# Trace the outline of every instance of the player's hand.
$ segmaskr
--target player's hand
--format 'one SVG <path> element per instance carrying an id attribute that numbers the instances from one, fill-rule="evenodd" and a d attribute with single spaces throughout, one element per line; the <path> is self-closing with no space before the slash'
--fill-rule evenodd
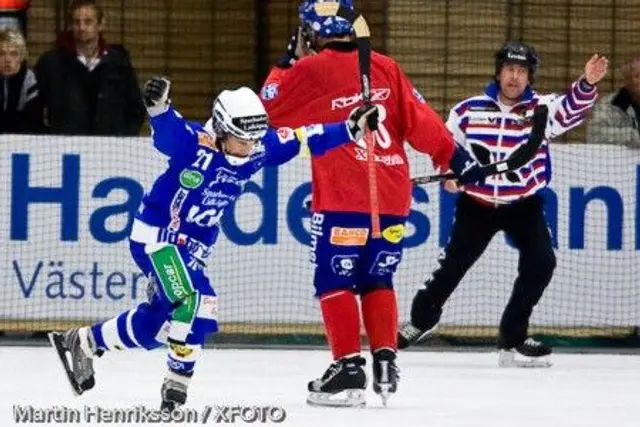
<path id="1" fill-rule="evenodd" d="M 457 181 L 460 185 L 471 184 L 482 184 L 486 178 L 486 173 L 478 162 L 474 160 L 466 150 L 456 144 L 456 148 L 450 162 L 450 168 L 456 176 Z"/>
<path id="2" fill-rule="evenodd" d="M 607 58 L 603 56 L 599 56 L 598 54 L 594 54 L 588 61 L 585 66 L 584 73 L 584 78 L 588 84 L 592 86 L 595 85 L 607 74 L 609 62 Z"/>
<path id="3" fill-rule="evenodd" d="M 451 180 L 446 180 L 443 184 L 443 188 L 448 192 L 453 194 L 458 193 L 461 189 L 461 187 L 459 186 L 457 181 L 453 179 L 449 179 Z"/>
<path id="4" fill-rule="evenodd" d="M 311 49 L 309 41 L 307 36 L 306 36 L 302 27 L 298 27 L 296 34 L 296 42 L 295 57 L 298 59 L 308 56 L 316 55 L 318 53 Z"/>
<path id="5" fill-rule="evenodd" d="M 171 84 L 169 80 L 163 77 L 153 77 L 145 83 L 143 90 L 143 100 L 146 107 L 156 107 L 168 104 L 170 87 Z"/>
<path id="6" fill-rule="evenodd" d="M 357 141 L 363 138 L 367 130 L 371 130 L 372 128 L 376 128 L 379 123 L 379 108 L 374 104 L 365 104 L 351 111 L 347 123 L 348 128 L 354 141 Z"/>
<path id="7" fill-rule="evenodd" d="M 277 65 L 282 68 L 288 68 L 294 65 L 296 61 L 304 57 L 315 54 L 315 52 L 310 48 L 306 38 L 304 35 L 302 27 L 298 27 L 290 39 L 284 56 L 278 61 Z"/>

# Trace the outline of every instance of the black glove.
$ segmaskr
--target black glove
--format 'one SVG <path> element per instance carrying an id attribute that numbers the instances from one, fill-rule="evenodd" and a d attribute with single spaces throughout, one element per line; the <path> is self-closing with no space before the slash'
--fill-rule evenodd
<path id="1" fill-rule="evenodd" d="M 478 162 L 474 160 L 466 150 L 456 144 L 456 149 L 452 158 L 450 161 L 450 168 L 456 176 L 456 178 L 461 185 L 470 184 L 483 184 L 486 177 L 486 173 Z"/>
<path id="2" fill-rule="evenodd" d="M 296 28 L 295 32 L 290 39 L 286 49 L 286 52 L 279 60 L 276 65 L 280 68 L 290 68 L 296 61 L 298 59 L 296 55 L 296 49 L 298 44 L 298 40 L 300 33 L 300 28 Z"/>
<path id="3" fill-rule="evenodd" d="M 148 109 L 166 108 L 169 102 L 169 93 L 171 84 L 169 80 L 163 77 L 153 77 L 145 83 L 143 90 L 143 102 Z"/>
<path id="4" fill-rule="evenodd" d="M 378 107 L 374 104 L 365 104 L 351 111 L 347 123 L 348 128 L 354 141 L 359 140 L 364 137 L 366 130 L 377 129 L 379 121 L 379 112 Z"/>

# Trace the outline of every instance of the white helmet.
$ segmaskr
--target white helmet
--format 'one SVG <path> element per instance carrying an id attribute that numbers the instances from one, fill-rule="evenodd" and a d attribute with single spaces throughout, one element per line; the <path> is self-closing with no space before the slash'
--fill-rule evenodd
<path id="1" fill-rule="evenodd" d="M 243 140 L 250 141 L 259 141 L 265 136 L 269 126 L 269 122 L 267 113 L 260 99 L 257 94 L 247 87 L 242 87 L 235 90 L 225 90 L 220 93 L 213 103 L 212 120 L 212 127 L 218 139 L 230 135 Z"/>

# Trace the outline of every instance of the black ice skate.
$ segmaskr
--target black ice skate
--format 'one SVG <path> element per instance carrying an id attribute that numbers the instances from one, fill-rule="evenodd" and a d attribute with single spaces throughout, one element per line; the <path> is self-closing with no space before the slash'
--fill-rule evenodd
<path id="1" fill-rule="evenodd" d="M 407 323 L 400 328 L 397 336 L 398 344 L 398 349 L 404 349 L 410 346 L 419 342 L 425 338 L 433 333 L 437 327 L 437 324 L 435 324 L 422 328 L 415 326 L 410 323 Z"/>
<path id="2" fill-rule="evenodd" d="M 360 407 L 366 405 L 365 395 L 364 393 L 367 383 L 366 374 L 363 367 L 366 363 L 365 359 L 360 356 L 354 356 L 336 361 L 330 365 L 321 378 L 309 382 L 308 387 L 309 395 L 306 402 L 311 405 L 322 406 Z"/>
<path id="3" fill-rule="evenodd" d="M 499 367 L 518 367 L 545 368 L 553 366 L 548 357 L 552 352 L 550 347 L 532 338 L 527 338 L 523 343 L 512 348 L 508 348 L 500 347 L 499 354 Z"/>
<path id="4" fill-rule="evenodd" d="M 59 332 L 49 332 L 48 337 L 62 364 L 73 392 L 77 396 L 94 387 L 95 381 L 92 358 L 95 355 L 101 356 L 102 352 L 96 351 L 92 334 L 90 328 L 85 327 L 81 328 L 75 328 L 63 333 Z"/>
<path id="5" fill-rule="evenodd" d="M 386 349 L 381 349 L 373 354 L 373 373 L 374 377 L 373 384 L 373 388 L 374 392 L 380 395 L 384 406 L 386 407 L 389 396 L 397 391 L 397 384 L 399 380 L 399 370 L 395 362 L 396 354 L 392 350 Z"/>
<path id="6" fill-rule="evenodd" d="M 179 408 L 186 403 L 188 386 L 191 378 L 188 376 L 171 371 L 169 371 L 164 380 L 161 389 L 161 395 L 162 399 L 161 408 L 160 408 L 162 412 L 171 412 Z"/>

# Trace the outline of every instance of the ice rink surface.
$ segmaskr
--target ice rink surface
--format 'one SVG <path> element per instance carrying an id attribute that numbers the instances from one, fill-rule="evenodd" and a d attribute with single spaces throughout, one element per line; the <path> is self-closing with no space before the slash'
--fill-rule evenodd
<path id="1" fill-rule="evenodd" d="M 238 405 L 281 406 L 286 410 L 286 419 L 278 425 L 301 427 L 361 426 L 366 427 L 437 427 L 441 426 L 490 427 L 640 427 L 640 356 L 561 354 L 553 355 L 554 366 L 549 369 L 498 369 L 496 353 L 452 352 L 408 352 L 400 354 L 401 381 L 399 390 L 385 409 L 373 391 L 368 392 L 368 406 L 362 409 L 338 408 L 312 408 L 305 404 L 307 381 L 323 372 L 329 362 L 329 352 L 305 350 L 238 350 L 216 349 L 205 351 L 191 385 L 187 406 L 202 412 L 207 405 Z M 108 354 L 96 361 L 97 386 L 81 397 L 73 397 L 56 357 L 49 347 L 0 347 L 1 386 L 0 391 L 0 426 L 23 425 L 15 422 L 14 405 L 31 406 L 44 409 L 60 406 L 82 409 L 87 407 L 130 408 L 140 404 L 154 409 L 159 403 L 159 389 L 165 369 L 163 350 L 151 352 L 137 350 L 126 353 Z M 206 425 L 223 425 L 210 418 Z M 108 425 L 82 422 L 74 425 Z M 234 425 L 250 425 L 238 419 Z"/>

